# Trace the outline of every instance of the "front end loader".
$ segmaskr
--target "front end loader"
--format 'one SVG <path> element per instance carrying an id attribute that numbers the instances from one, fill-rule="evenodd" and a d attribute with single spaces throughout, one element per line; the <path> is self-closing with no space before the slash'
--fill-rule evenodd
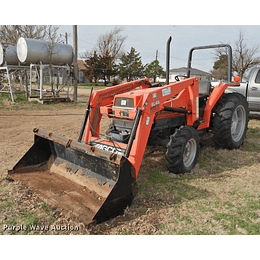
<path id="1" fill-rule="evenodd" d="M 10 177 L 21 182 L 37 191 L 43 200 L 55 207 L 61 208 L 76 216 L 86 224 L 99 223 L 123 213 L 124 209 L 130 205 L 137 191 L 136 179 L 138 175 L 145 149 L 147 145 L 159 145 L 167 148 L 166 156 L 166 165 L 169 171 L 176 174 L 188 172 L 194 168 L 199 154 L 199 140 L 211 135 L 216 144 L 224 148 L 231 149 L 239 148 L 244 141 L 248 120 L 248 110 L 246 101 L 240 94 L 223 94 L 228 86 L 239 86 L 236 82 L 222 83 L 215 87 L 200 85 L 198 77 L 189 77 L 189 62 L 187 75 L 184 80 L 171 83 L 167 82 L 165 86 L 152 85 L 147 78 L 142 79 L 95 91 L 90 96 L 78 140 L 74 141 L 39 129 L 34 129 L 34 144 L 16 165 L 9 172 Z M 101 122 L 106 117 L 110 122 L 109 126 L 104 126 Z"/>

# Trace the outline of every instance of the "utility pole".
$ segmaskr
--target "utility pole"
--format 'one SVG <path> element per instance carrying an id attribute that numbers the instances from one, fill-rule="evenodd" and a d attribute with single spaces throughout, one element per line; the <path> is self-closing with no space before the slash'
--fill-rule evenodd
<path id="1" fill-rule="evenodd" d="M 74 71 L 73 88 L 73 101 L 76 102 L 77 102 L 77 91 L 78 75 L 78 71 L 77 56 L 78 52 L 77 40 L 77 25 L 73 25 L 73 57 Z"/>
<path id="2" fill-rule="evenodd" d="M 66 44 L 68 44 L 68 36 L 66 31 L 65 34 Z"/>
<path id="3" fill-rule="evenodd" d="M 157 62 L 158 54 L 158 49 L 156 52 L 156 60 Z"/>

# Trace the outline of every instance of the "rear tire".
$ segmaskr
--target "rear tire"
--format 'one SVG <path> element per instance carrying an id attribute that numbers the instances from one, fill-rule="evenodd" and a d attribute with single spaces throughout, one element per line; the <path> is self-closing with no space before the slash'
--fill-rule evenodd
<path id="1" fill-rule="evenodd" d="M 167 151 L 165 155 L 166 159 L 166 166 L 170 172 L 177 174 L 189 172 L 193 169 L 196 164 L 199 153 L 199 136 L 197 130 L 190 126 L 182 126 L 178 129 L 176 129 L 175 134 L 171 135 L 169 143 L 167 145 Z"/>
<path id="2" fill-rule="evenodd" d="M 216 144 L 216 145 L 226 149 L 237 149 L 243 144 L 246 134 L 249 117 L 248 103 L 247 103 L 246 99 L 243 95 L 236 93 L 232 93 L 230 94 L 224 95 L 222 100 L 218 104 L 215 110 L 215 115 L 212 121 L 213 125 L 212 131 L 214 134 L 213 140 Z"/>

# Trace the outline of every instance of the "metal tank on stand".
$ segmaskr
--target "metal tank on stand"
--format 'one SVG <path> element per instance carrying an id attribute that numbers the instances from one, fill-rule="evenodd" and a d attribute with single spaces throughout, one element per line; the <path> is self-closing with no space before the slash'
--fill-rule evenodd
<path id="1" fill-rule="evenodd" d="M 40 74 L 38 78 L 39 82 L 39 89 L 37 89 L 39 92 L 40 101 L 42 101 L 44 92 L 52 92 L 53 98 L 58 97 L 60 92 L 66 92 L 68 99 L 69 87 L 69 82 L 67 78 L 66 79 L 68 86 L 68 91 L 66 91 L 62 88 L 66 85 L 64 83 L 62 87 L 58 87 L 59 83 L 57 83 L 57 87 L 55 89 L 52 84 L 51 89 L 44 89 L 43 86 L 44 78 L 46 78 L 46 71 L 49 71 L 49 78 L 52 83 L 54 78 L 53 72 L 64 68 L 69 76 L 71 70 L 70 66 L 73 61 L 73 50 L 72 46 L 67 44 L 53 43 L 50 41 L 39 40 L 20 37 L 17 42 L 17 55 L 19 60 L 21 64 L 26 65 L 30 65 L 30 97 L 32 94 L 32 85 L 33 71 Z M 56 78 L 59 74 L 56 72 Z"/>
<path id="2" fill-rule="evenodd" d="M 60 43 L 53 44 L 49 41 L 38 40 L 20 37 L 17 43 L 17 55 L 20 62 L 27 65 L 34 64 L 41 62 L 42 64 L 63 65 L 71 65 L 73 61 L 73 49 L 71 45 L 65 44 L 58 44 Z"/>
<path id="3" fill-rule="evenodd" d="M 0 43 L 0 92 L 3 93 L 10 93 L 12 102 L 14 102 L 14 94 L 19 93 L 24 93 L 24 92 L 28 93 L 27 82 L 27 72 L 29 71 L 29 67 L 27 66 L 21 66 L 17 56 L 17 50 L 16 46 L 12 45 L 9 45 Z M 16 83 L 18 78 L 19 78 L 20 83 Z M 5 80 L 7 80 L 7 83 L 4 83 Z"/>
<path id="4" fill-rule="evenodd" d="M 9 65 L 18 65 L 19 61 L 17 55 L 17 50 L 16 46 L 10 45 L 5 45 L 0 43 L 0 65 L 3 65 L 5 63 Z"/>

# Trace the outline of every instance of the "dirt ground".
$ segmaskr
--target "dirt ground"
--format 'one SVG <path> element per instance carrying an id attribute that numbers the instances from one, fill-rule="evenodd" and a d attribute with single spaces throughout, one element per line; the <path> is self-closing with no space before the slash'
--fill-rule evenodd
<path id="1" fill-rule="evenodd" d="M 55 110 L 20 110 L 16 111 L 8 110 L 1 110 L 0 121 L 0 134 L 1 138 L 0 151 L 0 159 L 1 157 L 0 169 L 1 175 L 5 175 L 8 169 L 12 168 L 14 165 L 31 146 L 34 141 L 33 129 L 36 128 L 42 129 L 74 140 L 78 138 L 78 136 L 85 111 L 84 108 L 66 109 L 66 108 L 59 111 Z"/>
<path id="2" fill-rule="evenodd" d="M 70 139 L 77 140 L 85 110 L 85 105 L 73 107 L 69 103 L 67 106 L 63 104 L 60 108 L 14 110 L 0 109 L 0 184 L 3 188 L 0 199 L 6 207 L 12 208 L 0 220 L 3 225 L 19 214 L 20 207 L 27 212 L 32 212 L 30 216 L 37 213 L 38 225 L 55 225 L 76 226 L 80 227 L 80 231 L 65 232 L 50 230 L 46 231 L 41 230 L 36 234 L 166 234 L 173 234 L 179 230 L 184 230 L 185 225 L 189 227 L 191 221 L 180 217 L 179 208 L 173 203 L 179 203 L 173 188 L 189 203 L 198 204 L 197 198 L 208 203 L 205 197 L 215 196 L 212 187 L 221 188 L 221 191 L 226 191 L 230 183 L 226 183 L 226 176 L 232 180 L 241 180 L 241 187 L 245 186 L 242 181 L 245 176 L 250 176 L 250 182 L 257 180 L 254 174 L 258 172 L 260 160 L 258 150 L 255 146 L 255 139 L 248 138 L 247 148 L 243 148 L 237 151 L 223 151 L 208 147 L 201 151 L 200 160 L 192 173 L 196 175 L 199 171 L 203 173 L 203 178 L 199 177 L 195 178 L 189 175 L 185 176 L 186 180 L 180 181 L 179 177 L 169 176 L 163 167 L 165 150 L 146 151 L 146 156 L 152 154 L 152 159 L 144 158 L 138 178 L 140 190 L 131 207 L 126 210 L 124 215 L 87 229 L 80 220 L 62 211 L 54 210 L 50 208 L 46 211 L 46 207 L 36 193 L 21 187 L 20 183 L 3 181 L 7 174 L 8 169 L 12 169 L 14 166 L 33 144 L 34 140 L 33 128 L 37 128 L 52 132 Z M 197 225 L 198 233 L 207 228 L 207 232 L 211 231 L 215 234 L 226 234 L 221 227 L 206 227 L 214 224 L 211 220 L 212 216 L 204 216 L 205 223 L 196 215 L 192 223 Z M 250 126 L 253 129 L 249 137 L 260 136 L 259 119 L 253 120 Z M 226 185 L 224 189 L 215 184 L 215 172 L 219 173 L 220 183 Z M 238 178 L 237 166 L 247 173 Z M 199 182 L 212 175 L 211 179 L 202 186 Z M 167 218 L 174 222 L 168 222 L 170 232 L 164 229 Z M 82 99 L 87 99 L 87 93 L 83 93 Z M 214 181 L 214 185 L 209 187 L 205 185 Z M 109 125 L 106 120 L 103 127 Z M 146 168 L 150 168 L 147 176 Z M 224 198 L 228 200 L 230 193 Z M 183 204 L 181 210 L 188 205 Z M 158 171 L 164 174 L 157 175 Z M 260 223 L 257 218 L 257 226 Z M 248 160 L 244 159 L 247 155 Z M 228 159 L 229 155 L 232 159 Z M 223 161 L 223 165 L 219 163 Z"/>
<path id="3" fill-rule="evenodd" d="M 29 109 L 23 110 L 0 110 L 0 134 L 1 138 L 0 149 L 0 185 L 7 176 L 8 170 L 12 169 L 15 165 L 34 143 L 34 136 L 33 129 L 36 128 L 42 129 L 70 139 L 77 140 L 85 111 L 84 105 L 78 108 L 64 108 L 64 103 L 62 109 L 33 110 Z M 1 201 L 7 201 L 10 196 L 17 202 L 19 206 L 28 211 L 32 210 L 43 202 L 47 202 L 38 193 L 26 188 L 20 188 L 21 183 L 16 181 L 8 184 L 8 192 L 9 196 L 2 195 Z M 115 234 L 115 231 L 110 230 L 107 223 L 90 228 L 85 228 L 84 223 L 75 217 L 75 214 L 71 214 L 55 208 L 51 211 L 56 220 L 51 224 L 69 226 L 76 226 L 81 228 L 80 232 L 74 232 L 74 234 Z M 116 220 L 110 220 L 111 224 L 117 229 L 117 222 L 122 224 L 122 217 L 119 216 Z M 107 128 L 110 120 L 104 119 L 101 123 L 101 129 Z M 62 234 L 65 232 L 51 231 L 49 230 L 48 234 Z M 43 218 L 41 224 L 46 225 L 49 223 L 47 218 Z M 154 221 L 150 222 L 145 228 L 147 231 Z M 6 216 L 0 220 L 5 224 Z M 12 212 L 18 210 L 13 207 Z M 131 219 L 131 214 L 126 219 Z M 141 212 L 138 216 L 143 216 Z M 44 231 L 40 231 L 41 235 Z M 85 98 L 88 96 L 82 97 L 79 98 Z"/>

